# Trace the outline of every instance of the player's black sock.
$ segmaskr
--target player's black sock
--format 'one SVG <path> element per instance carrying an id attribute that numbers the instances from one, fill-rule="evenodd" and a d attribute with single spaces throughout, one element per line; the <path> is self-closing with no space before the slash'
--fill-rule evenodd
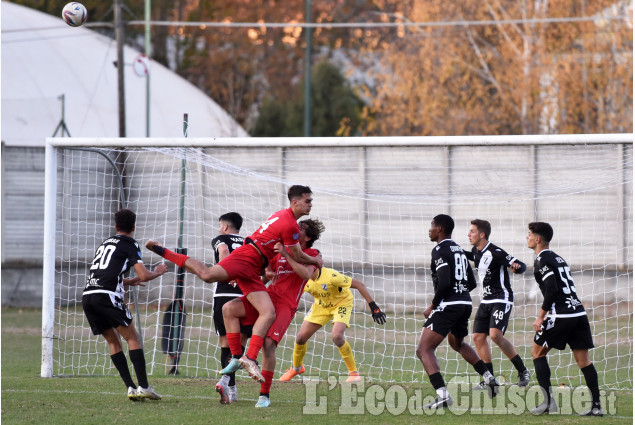
<path id="1" fill-rule="evenodd" d="M 164 256 L 166 247 L 155 245 L 153 247 L 152 245 L 151 251 L 162 257 Z"/>
<path id="2" fill-rule="evenodd" d="M 440 372 L 438 372 L 428 376 L 433 387 L 435 390 L 446 386 L 443 378 Z"/>
<path id="3" fill-rule="evenodd" d="M 591 364 L 581 369 L 583 373 L 588 387 L 591 393 L 592 399 L 594 405 L 599 405 L 600 401 L 600 393 L 598 381 L 598 374 L 592 362 Z"/>
<path id="4" fill-rule="evenodd" d="M 111 359 L 119 373 L 126 386 L 126 388 L 130 387 L 137 388 L 133 381 L 130 373 L 125 355 L 122 351 L 121 351 L 113 355 L 111 355 Z"/>
<path id="5" fill-rule="evenodd" d="M 260 396 L 264 396 L 269 397 L 269 393 L 266 393 L 260 392 Z"/>
<path id="6" fill-rule="evenodd" d="M 489 370 L 485 363 L 481 360 L 480 360 L 474 364 L 473 367 L 477 373 L 479 373 L 482 377 L 486 372 L 490 371 Z"/>
<path id="7" fill-rule="evenodd" d="M 221 363 L 222 368 L 224 368 L 228 365 L 230 360 L 232 357 L 229 347 L 221 347 L 220 361 Z M 232 374 L 228 374 L 229 378 L 229 382 L 228 385 L 230 386 L 234 386 L 235 384 L 235 373 L 230 373 Z"/>
<path id="8" fill-rule="evenodd" d="M 524 371 L 526 368 L 520 356 L 517 354 L 516 356 L 511 359 L 512 364 L 513 364 L 519 373 Z"/>
<path id="9" fill-rule="evenodd" d="M 230 347 L 221 347 L 220 359 L 221 367 L 223 368 L 227 366 L 231 357 L 231 352 L 229 348 Z"/>
<path id="10" fill-rule="evenodd" d="M 489 362 L 491 363 L 484 363 L 485 365 L 492 375 L 494 375 L 494 372 L 493 363 Z"/>
<path id="11" fill-rule="evenodd" d="M 142 349 L 138 349 L 129 351 L 130 359 L 133 365 L 137 378 L 140 387 L 144 388 L 148 388 L 149 385 L 147 379 L 146 366 L 144 354 Z"/>
<path id="12" fill-rule="evenodd" d="M 539 357 L 533 360 L 536 376 L 539 384 L 543 390 L 546 398 L 544 402 L 548 402 L 551 395 L 551 390 L 550 379 L 551 373 L 549 365 L 546 356 L 544 357 Z"/>

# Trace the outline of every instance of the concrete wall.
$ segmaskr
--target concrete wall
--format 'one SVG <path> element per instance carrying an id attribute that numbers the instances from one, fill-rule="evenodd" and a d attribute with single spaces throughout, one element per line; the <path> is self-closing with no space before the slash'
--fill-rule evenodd
<path id="1" fill-rule="evenodd" d="M 632 150 L 632 146 L 545 146 L 537 148 L 522 145 L 489 147 L 349 147 L 323 149 L 305 148 L 218 148 L 190 152 L 187 164 L 184 241 L 191 255 L 212 265 L 211 238 L 216 235 L 218 215 L 231 210 L 239 211 L 246 219 L 241 234 L 249 235 L 273 212 L 288 205 L 285 194 L 287 182 L 310 185 L 314 191 L 314 208 L 311 215 L 324 221 L 328 230 L 318 244 L 328 265 L 363 279 L 393 310 L 407 310 L 426 301 L 432 290 L 427 272 L 432 245 L 426 236 L 430 220 L 436 213 L 450 213 L 456 220 L 454 239 L 466 248 L 469 220 L 476 217 L 491 220 L 494 229 L 490 240 L 531 265 L 534 256 L 525 246 L 526 222 L 537 220 L 551 221 L 557 233 L 552 247 L 568 261 L 589 301 L 599 302 L 599 294 L 610 294 L 602 302 L 631 301 L 632 272 Z M 109 164 L 97 154 L 76 152 L 59 157 L 60 178 L 58 187 L 57 257 L 58 277 L 66 282 L 61 303 L 73 303 L 80 299 L 88 265 L 99 242 L 113 233 L 112 214 L 120 206 L 119 183 Z M 2 165 L 2 305 L 40 305 L 42 278 L 43 176 L 44 148 L 3 148 Z M 168 247 L 177 245 L 181 162 L 178 151 L 159 153 L 109 153 L 123 170 L 126 197 L 139 216 L 136 239 L 160 238 Z M 186 280 L 189 304 L 210 305 L 213 288 L 190 276 Z M 167 277 L 143 293 L 145 302 L 163 305 L 171 299 L 173 277 Z M 535 297 L 535 286 L 529 273 L 515 283 L 522 297 Z M 158 262 L 159 258 L 144 251 L 147 262 Z"/>

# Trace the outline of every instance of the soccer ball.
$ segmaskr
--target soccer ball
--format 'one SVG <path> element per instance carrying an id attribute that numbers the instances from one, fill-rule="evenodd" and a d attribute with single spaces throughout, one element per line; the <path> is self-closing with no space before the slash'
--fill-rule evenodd
<path id="1" fill-rule="evenodd" d="M 87 17 L 87 11 L 84 5 L 80 3 L 76 2 L 72 2 L 65 5 L 62 12 L 62 16 L 65 22 L 69 25 L 75 27 L 80 26 L 86 21 Z"/>

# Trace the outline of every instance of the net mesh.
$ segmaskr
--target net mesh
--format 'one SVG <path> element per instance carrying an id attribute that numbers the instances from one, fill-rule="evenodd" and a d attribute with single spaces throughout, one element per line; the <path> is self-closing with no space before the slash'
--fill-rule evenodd
<path id="1" fill-rule="evenodd" d="M 241 147 L 238 142 L 235 147 L 92 149 L 57 148 L 56 256 L 54 374 L 59 375 L 115 374 L 104 339 L 93 336 L 81 308 L 82 291 L 96 247 L 115 232 L 112 215 L 124 203 L 138 215 L 135 237 L 141 244 L 153 237 L 172 249 L 178 246 L 180 198 L 184 168 L 183 245 L 190 255 L 211 266 L 215 262 L 210 240 L 217 235 L 219 215 L 233 210 L 245 218 L 241 234 L 248 237 L 271 213 L 287 207 L 286 190 L 290 184 L 309 185 L 315 195 L 311 217 L 322 219 L 327 229 L 316 245 L 325 258 L 325 265 L 364 282 L 389 319 L 385 326 L 375 325 L 363 298 L 356 292 L 351 326 L 346 332 L 361 374 L 378 381 L 419 382 L 425 375 L 415 352 L 424 319 L 422 314 L 433 297 L 429 266 L 433 246 L 426 234 L 432 217 L 440 213 L 452 214 L 456 224 L 453 239 L 466 249 L 470 248 L 467 236 L 470 219 L 488 219 L 492 225 L 490 240 L 529 265 L 525 275 L 511 275 L 515 303 L 506 336 L 529 367 L 534 333 L 532 324 L 543 299 L 533 277 L 534 254 L 525 244 L 528 221 L 549 221 L 556 231 L 551 247 L 568 262 L 578 293 L 588 312 L 596 348 L 590 351 L 603 388 L 632 388 L 632 169 L 632 144 L 564 145 L 448 146 L 266 147 Z M 212 320 L 214 286 L 186 273 L 184 285 L 187 322 L 179 370 L 183 376 L 217 377 L 220 351 Z M 163 376 L 171 363 L 161 349 L 163 311 L 172 300 L 176 276 L 172 263 L 170 272 L 138 289 L 137 303 L 129 290 L 128 301 L 142 335 L 149 374 Z M 330 336 L 330 323 L 311 338 L 304 362 L 310 374 L 325 377 L 348 372 Z M 276 376 L 291 365 L 294 338 L 313 299 L 304 295 L 295 318 L 277 350 Z M 550 352 L 549 360 L 554 378 L 568 386 L 585 383 L 570 350 Z M 472 368 L 444 342 L 436 351 L 445 376 L 477 376 Z M 492 347 L 495 374 L 515 383 L 517 371 L 496 345 Z M 146 266 L 153 268 L 163 259 L 143 249 Z M 475 313 L 481 287 L 472 292 Z"/>

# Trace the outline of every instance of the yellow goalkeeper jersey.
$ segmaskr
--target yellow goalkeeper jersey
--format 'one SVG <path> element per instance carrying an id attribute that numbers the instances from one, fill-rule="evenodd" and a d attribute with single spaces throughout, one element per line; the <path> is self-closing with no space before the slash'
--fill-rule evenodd
<path id="1" fill-rule="evenodd" d="M 328 308 L 345 305 L 352 305 L 353 299 L 353 295 L 350 288 L 353 279 L 330 268 L 323 267 L 317 280 L 309 280 L 305 286 L 304 291 L 310 293 L 315 299 L 318 304 L 324 308 Z"/>

